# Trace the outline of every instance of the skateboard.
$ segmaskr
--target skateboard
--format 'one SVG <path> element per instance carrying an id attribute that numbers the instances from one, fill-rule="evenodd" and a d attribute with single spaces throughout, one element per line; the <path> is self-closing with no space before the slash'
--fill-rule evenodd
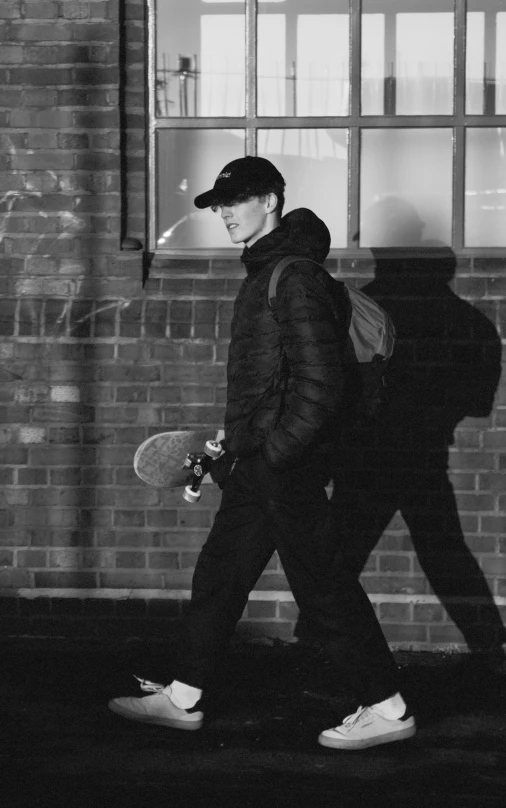
<path id="1" fill-rule="evenodd" d="M 221 441 L 224 437 L 224 432 L 220 430 L 217 434 L 209 431 L 177 431 L 160 433 L 150 437 L 139 446 L 134 457 L 134 470 L 143 481 L 152 486 L 171 488 L 184 487 L 183 498 L 190 503 L 198 502 L 201 495 L 200 487 L 203 482 L 213 481 L 207 476 L 213 461 L 222 454 Z"/>

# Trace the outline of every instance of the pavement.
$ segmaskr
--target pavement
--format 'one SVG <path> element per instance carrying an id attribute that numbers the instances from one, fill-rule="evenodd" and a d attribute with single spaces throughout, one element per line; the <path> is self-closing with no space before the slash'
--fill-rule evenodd
<path id="1" fill-rule="evenodd" d="M 227 656 L 206 704 L 205 728 L 197 732 L 184 732 L 127 721 L 107 710 L 108 699 L 121 695 L 141 695 L 132 673 L 165 683 L 173 657 L 171 644 L 135 639 L 107 643 L 57 639 L 7 638 L 0 641 L 0 795 L 5 808 L 46 807 L 85 808 L 251 808 L 323 808 L 340 806 L 411 808 L 506 808 L 506 669 L 460 654 L 396 652 L 405 691 L 417 716 L 418 732 L 415 738 L 354 753 L 321 748 L 316 739 L 321 730 L 337 724 L 350 707 L 349 696 L 338 689 L 328 660 L 313 644 L 236 644 Z"/>

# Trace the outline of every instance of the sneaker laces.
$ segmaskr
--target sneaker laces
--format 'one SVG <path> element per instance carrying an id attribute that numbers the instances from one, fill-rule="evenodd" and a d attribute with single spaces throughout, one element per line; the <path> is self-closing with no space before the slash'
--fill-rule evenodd
<path id="1" fill-rule="evenodd" d="M 134 678 L 141 683 L 140 684 L 141 689 L 145 692 L 156 693 L 160 694 L 165 690 L 165 685 L 157 683 L 154 683 L 146 679 L 142 679 L 134 675 Z"/>
<path id="2" fill-rule="evenodd" d="M 341 727 L 337 727 L 335 728 L 349 732 L 359 723 L 365 718 L 369 716 L 372 711 L 370 707 L 359 706 L 356 712 L 344 718 Z"/>

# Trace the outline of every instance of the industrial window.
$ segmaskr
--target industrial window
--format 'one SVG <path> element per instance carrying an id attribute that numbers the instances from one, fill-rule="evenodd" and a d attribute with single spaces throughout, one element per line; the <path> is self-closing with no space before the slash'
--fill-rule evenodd
<path id="1" fill-rule="evenodd" d="M 245 154 L 257 154 L 271 159 L 287 180 L 286 211 L 299 206 L 311 207 L 326 223 L 332 234 L 332 254 L 369 247 L 414 247 L 420 244 L 447 245 L 459 252 L 496 251 L 506 247 L 506 12 L 504 0 L 183 0 L 149 0 L 150 115 L 150 249 L 171 254 L 234 254 L 218 214 L 193 208 L 194 195 L 210 188 L 223 165 Z"/>

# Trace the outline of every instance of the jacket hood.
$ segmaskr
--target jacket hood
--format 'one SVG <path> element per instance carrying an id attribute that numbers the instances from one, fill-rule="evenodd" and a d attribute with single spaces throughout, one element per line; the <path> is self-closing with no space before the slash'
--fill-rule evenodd
<path id="1" fill-rule="evenodd" d="M 330 247 L 330 234 L 326 225 L 311 210 L 304 208 L 298 208 L 283 216 L 277 228 L 261 238 L 253 244 L 251 248 L 245 247 L 242 256 L 242 260 L 248 273 L 258 271 L 272 262 L 288 255 L 295 255 L 307 258 L 322 264 L 328 254 Z"/>

